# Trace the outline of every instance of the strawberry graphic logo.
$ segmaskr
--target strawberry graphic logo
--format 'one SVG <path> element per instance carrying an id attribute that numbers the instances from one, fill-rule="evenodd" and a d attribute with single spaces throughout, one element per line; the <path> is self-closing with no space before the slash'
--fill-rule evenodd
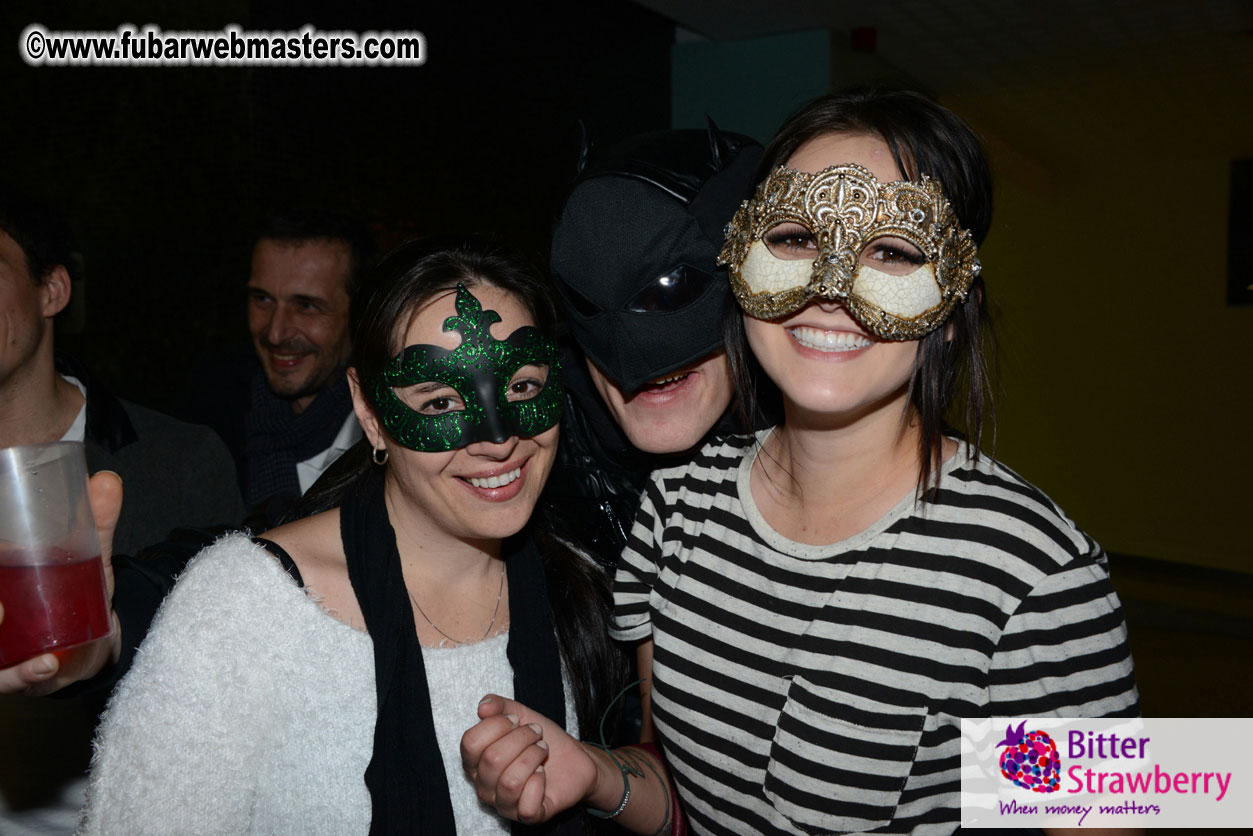
<path id="1" fill-rule="evenodd" d="M 1024 732 L 1025 724 L 1024 720 L 1015 730 L 1011 723 L 1006 730 L 1006 738 L 996 745 L 1005 747 L 1000 756 L 1000 766 L 1003 776 L 1016 785 L 1040 793 L 1057 792 L 1060 782 L 1060 759 L 1056 744 L 1048 734 L 1039 730 Z"/>

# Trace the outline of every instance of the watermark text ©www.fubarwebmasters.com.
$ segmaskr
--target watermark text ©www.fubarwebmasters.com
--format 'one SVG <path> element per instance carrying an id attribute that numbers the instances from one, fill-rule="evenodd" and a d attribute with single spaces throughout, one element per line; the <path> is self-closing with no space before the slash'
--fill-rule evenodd
<path id="1" fill-rule="evenodd" d="M 245 31 L 233 24 L 216 31 L 164 31 L 152 23 L 141 28 L 127 23 L 112 31 L 52 32 L 35 22 L 22 31 L 18 46 L 24 61 L 31 66 L 422 66 L 426 61 L 426 39 L 420 31 L 391 31 L 358 33 L 350 31 L 323 32 L 310 24 L 293 31 Z"/>

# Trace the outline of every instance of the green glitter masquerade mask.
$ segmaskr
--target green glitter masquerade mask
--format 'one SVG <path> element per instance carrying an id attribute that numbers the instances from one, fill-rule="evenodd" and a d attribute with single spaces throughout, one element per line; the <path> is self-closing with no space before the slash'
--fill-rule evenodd
<path id="1" fill-rule="evenodd" d="M 395 440 L 407 448 L 424 452 L 447 452 L 479 441 L 502 442 L 513 436 L 532 437 L 556 425 L 561 417 L 563 398 L 557 345 L 532 326 L 519 327 L 504 340 L 493 338 L 489 327 L 502 319 L 494 310 L 483 310 L 479 300 L 459 283 L 455 300 L 457 315 L 445 319 L 443 330 L 460 332 L 463 341 L 455 350 L 421 343 L 407 347 L 391 360 L 370 387 L 372 404 L 382 425 Z M 429 382 L 439 383 L 456 390 L 464 408 L 427 415 L 405 404 L 393 389 Z M 548 367 L 545 381 L 528 380 L 528 392 L 510 386 L 518 370 L 529 365 Z"/>

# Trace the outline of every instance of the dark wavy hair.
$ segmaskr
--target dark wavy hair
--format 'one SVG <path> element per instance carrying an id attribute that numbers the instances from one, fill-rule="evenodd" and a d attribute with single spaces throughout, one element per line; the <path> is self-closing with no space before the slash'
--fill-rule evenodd
<path id="1" fill-rule="evenodd" d="M 439 294 L 453 292 L 460 283 L 470 288 L 486 284 L 501 289 L 522 302 L 543 334 L 554 338 L 557 320 L 554 296 L 546 279 L 521 257 L 485 238 L 474 236 L 424 238 L 404 244 L 383 257 L 362 279 L 350 304 L 350 329 L 352 364 L 360 381 L 374 380 L 400 350 L 405 331 L 422 305 Z M 595 729 L 614 694 L 624 683 L 626 665 L 622 652 L 607 636 L 611 579 L 594 561 L 545 533 L 532 530 L 545 565 L 549 599 L 562 656 L 582 729 Z M 339 506 L 348 488 L 358 479 L 366 478 L 372 468 L 369 443 L 364 439 L 330 468 L 286 519 L 296 519 Z"/>
<path id="2" fill-rule="evenodd" d="M 520 257 L 487 239 L 475 236 L 441 236 L 416 240 L 402 245 L 383 257 L 364 278 L 358 292 L 351 301 L 350 316 L 351 364 L 362 382 L 376 379 L 403 346 L 400 342 L 413 317 L 425 302 L 440 294 L 453 292 L 459 283 L 469 288 L 485 284 L 499 288 L 520 300 L 535 320 L 536 328 L 551 339 L 555 336 L 557 316 L 553 294 L 547 281 Z"/>
<path id="3" fill-rule="evenodd" d="M 322 207 L 302 206 L 277 206 L 266 209 L 258 218 L 254 226 L 254 243 L 267 239 L 289 244 L 300 244 L 313 241 L 340 241 L 348 246 L 350 255 L 349 270 L 346 280 L 345 290 L 350 298 L 355 295 L 356 284 L 375 260 L 377 253 L 373 236 L 368 226 L 355 218 Z"/>
<path id="4" fill-rule="evenodd" d="M 788 118 L 759 160 L 756 179 L 759 183 L 808 141 L 833 132 L 877 136 L 888 145 L 899 170 L 915 181 L 923 173 L 938 181 L 959 220 L 981 246 L 991 225 L 993 202 L 992 178 L 980 139 L 962 119 L 920 93 L 901 89 L 860 88 L 822 96 Z M 983 278 L 977 277 L 966 300 L 955 308 L 946 324 L 921 339 L 909 385 L 909 401 L 921 424 L 919 490 L 924 499 L 938 484 L 944 434 L 965 436 L 977 461 L 985 423 L 994 424 L 991 382 L 987 359 L 992 353 L 993 337 Z M 739 410 L 747 428 L 757 419 L 757 395 L 753 387 L 752 359 L 745 338 L 742 316 L 728 315 L 724 327 L 732 373 L 740 395 Z M 957 415 L 957 428 L 946 422 L 951 408 Z M 954 406 L 959 394 L 965 394 L 960 406 Z"/>
<path id="5" fill-rule="evenodd" d="M 71 268 L 71 233 L 63 215 L 48 203 L 22 191 L 10 182 L 0 180 L 0 230 L 9 235 L 22 251 L 30 277 L 36 285 L 42 286 L 52 271 L 58 266 L 64 266 L 68 272 Z"/>

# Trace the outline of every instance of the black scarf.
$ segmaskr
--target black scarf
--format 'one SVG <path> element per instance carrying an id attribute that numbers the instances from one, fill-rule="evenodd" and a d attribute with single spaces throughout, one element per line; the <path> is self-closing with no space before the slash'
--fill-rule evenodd
<path id="1" fill-rule="evenodd" d="M 384 498 L 382 468 L 375 468 L 350 488 L 341 507 L 341 531 L 349 576 L 373 643 L 378 708 L 373 754 L 364 776 L 372 802 L 371 836 L 412 833 L 439 836 L 456 833 L 449 790 L 435 734 L 421 648 L 414 627 L 414 619 Z M 514 537 L 504 544 L 511 624 L 506 655 L 513 669 L 515 699 L 565 726 L 565 705 L 560 661 L 540 555 L 530 537 Z M 554 823 L 535 829 L 514 822 L 513 834 L 551 833 Z M 577 817 L 558 820 L 558 824 L 577 825 Z"/>
<path id="2" fill-rule="evenodd" d="M 291 410 L 291 401 L 280 398 L 271 391 L 262 372 L 257 372 L 250 384 L 249 411 L 245 421 L 245 457 L 247 464 L 247 487 L 246 506 L 252 507 L 276 497 L 298 498 L 301 493 L 295 465 L 330 447 L 353 408 L 346 374 L 337 373 L 335 382 L 322 389 L 305 410 L 298 414 Z"/>

